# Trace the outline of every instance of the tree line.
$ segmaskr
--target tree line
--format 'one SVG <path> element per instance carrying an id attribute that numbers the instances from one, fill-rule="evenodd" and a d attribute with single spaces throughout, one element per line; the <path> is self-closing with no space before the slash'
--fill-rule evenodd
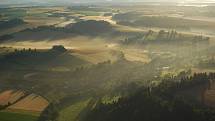
<path id="1" fill-rule="evenodd" d="M 207 73 L 201 73 L 199 74 L 195 74 L 191 76 L 182 77 L 180 81 L 174 80 L 178 77 L 173 77 L 166 79 L 164 79 L 160 85 L 151 89 L 148 87 L 143 87 L 139 89 L 134 93 L 130 94 L 129 96 L 120 98 L 117 102 L 113 102 L 112 104 L 104 104 L 99 101 L 96 106 L 92 110 L 82 121 L 215 121 L 215 109 L 206 106 L 199 103 L 191 102 L 182 96 L 176 95 L 176 92 L 192 86 L 197 85 L 208 84 L 211 79 L 215 80 L 215 73 L 205 74 Z"/>

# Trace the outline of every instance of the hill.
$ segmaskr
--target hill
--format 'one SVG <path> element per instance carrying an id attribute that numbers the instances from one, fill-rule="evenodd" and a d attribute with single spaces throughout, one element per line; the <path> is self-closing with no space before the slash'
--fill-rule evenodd
<path id="1" fill-rule="evenodd" d="M 48 40 L 52 41 L 61 39 L 70 38 L 70 39 L 77 36 L 84 36 L 95 37 L 99 36 L 102 37 L 106 36 L 105 37 L 112 34 L 112 35 L 116 32 L 113 26 L 109 23 L 105 21 L 87 20 L 83 20 L 76 23 L 70 24 L 65 27 L 57 27 L 53 25 L 51 26 L 40 26 L 33 28 L 28 28 L 21 31 L 10 34 L 8 34 L 0 36 L 0 41 L 4 42 L 5 41 L 7 42 L 8 40 L 17 41 L 27 41 L 32 40 L 39 41 Z"/>
<path id="2" fill-rule="evenodd" d="M 14 18 L 16 19 L 12 19 L 7 21 L 0 21 L 0 30 L 7 29 L 21 25 L 25 24 L 27 23 L 22 20 L 23 19 Z"/>
<path id="3" fill-rule="evenodd" d="M 204 84 L 209 82 L 209 80 L 214 78 L 215 74 L 212 73 L 208 75 L 204 74 L 196 74 L 189 78 L 184 78 L 181 82 L 173 81 L 178 78 L 173 77 L 162 82 L 159 86 L 153 87 L 143 87 L 139 88 L 136 92 L 132 93 L 128 96 L 122 98 L 117 101 L 113 102 L 114 103 L 105 104 L 100 101 L 96 105 L 91 111 L 90 108 L 88 113 L 83 121 L 120 121 L 118 120 L 127 121 L 173 121 L 171 120 L 178 121 L 206 121 L 214 119 L 214 109 L 208 108 L 208 107 L 189 99 L 191 97 L 187 97 L 183 95 L 178 96 L 178 92 L 186 90 L 192 90 L 192 88 L 198 85 L 204 86 Z"/>
<path id="4" fill-rule="evenodd" d="M 49 105 L 49 102 L 44 98 L 36 94 L 27 94 L 29 93 L 24 91 L 18 90 L 7 90 L 0 92 L 0 120 L 7 121 L 36 121 L 41 112 Z"/>
<path id="5" fill-rule="evenodd" d="M 89 20 L 85 21 L 81 21 L 71 25 L 69 25 L 65 28 L 69 29 L 69 31 L 79 34 L 93 35 L 106 34 L 107 34 L 113 31 L 112 28 L 111 24 L 105 21 L 104 21 Z"/>
<path id="6" fill-rule="evenodd" d="M 60 67 L 69 66 L 70 69 L 74 68 L 83 64 L 87 62 L 85 62 L 83 61 L 70 54 L 64 47 L 59 46 L 54 46 L 53 49 L 46 50 L 42 50 L 32 49 L 31 48 L 27 49 L 23 48 L 24 49 L 16 49 L 12 52 L 6 54 L 2 56 L 1 56 L 0 60 L 1 64 L 0 64 L 2 68 L 0 69 L 7 69 L 7 70 L 15 68 L 18 69 L 35 69 L 44 70 L 42 69 L 48 70 L 56 67 Z"/>

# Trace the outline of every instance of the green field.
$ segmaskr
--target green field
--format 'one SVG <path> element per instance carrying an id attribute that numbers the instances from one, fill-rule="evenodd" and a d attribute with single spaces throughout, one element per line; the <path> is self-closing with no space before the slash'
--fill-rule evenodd
<path id="1" fill-rule="evenodd" d="M 75 121 L 82 110 L 86 107 L 90 100 L 90 99 L 82 101 L 81 101 L 74 104 L 70 106 L 69 106 L 61 111 L 60 110 L 60 115 L 57 121 Z"/>
<path id="2" fill-rule="evenodd" d="M 30 115 L 16 113 L 6 112 L 0 112 L 0 121 L 37 121 L 37 118 L 39 117 Z"/>

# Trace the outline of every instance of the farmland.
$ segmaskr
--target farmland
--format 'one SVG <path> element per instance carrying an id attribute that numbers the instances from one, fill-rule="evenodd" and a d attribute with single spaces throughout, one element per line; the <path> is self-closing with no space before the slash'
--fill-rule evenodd
<path id="1" fill-rule="evenodd" d="M 132 4 L 113 5 L 109 4 L 105 5 L 87 5 L 66 5 L 4 7 L 0 9 L 0 56 L 0 120 L 7 121 L 102 121 L 122 121 L 133 121 L 129 116 L 138 121 L 146 120 L 153 121 L 161 121 L 159 120 L 173 121 L 176 117 L 181 121 L 196 121 L 197 117 L 201 121 L 208 121 L 213 118 L 215 92 L 211 88 L 214 82 L 215 62 L 215 36 L 214 32 L 215 18 L 213 10 L 214 6 L 202 7 L 191 6 L 189 7 L 171 4 L 165 5 L 142 4 L 138 5 Z"/>
<path id="2" fill-rule="evenodd" d="M 36 121 L 41 112 L 47 107 L 48 103 L 45 99 L 34 94 L 32 94 L 28 96 L 27 95 L 25 92 L 12 90 L 7 90 L 3 92 L 1 92 L 0 97 L 1 101 L 0 105 L 1 105 L 0 119 L 2 120 L 11 121 L 19 120 L 28 121 Z M 10 118 L 7 117 L 9 116 Z"/>
<path id="3" fill-rule="evenodd" d="M 37 117 L 35 116 L 28 115 L 16 113 L 6 112 L 0 112 L 0 119 L 4 121 L 37 121 Z"/>

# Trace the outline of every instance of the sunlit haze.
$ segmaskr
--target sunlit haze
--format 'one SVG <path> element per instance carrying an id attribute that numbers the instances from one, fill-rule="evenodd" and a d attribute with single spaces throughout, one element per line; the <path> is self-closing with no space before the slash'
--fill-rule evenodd
<path id="1" fill-rule="evenodd" d="M 215 0 L 0 0 L 0 121 L 215 121 Z"/>

